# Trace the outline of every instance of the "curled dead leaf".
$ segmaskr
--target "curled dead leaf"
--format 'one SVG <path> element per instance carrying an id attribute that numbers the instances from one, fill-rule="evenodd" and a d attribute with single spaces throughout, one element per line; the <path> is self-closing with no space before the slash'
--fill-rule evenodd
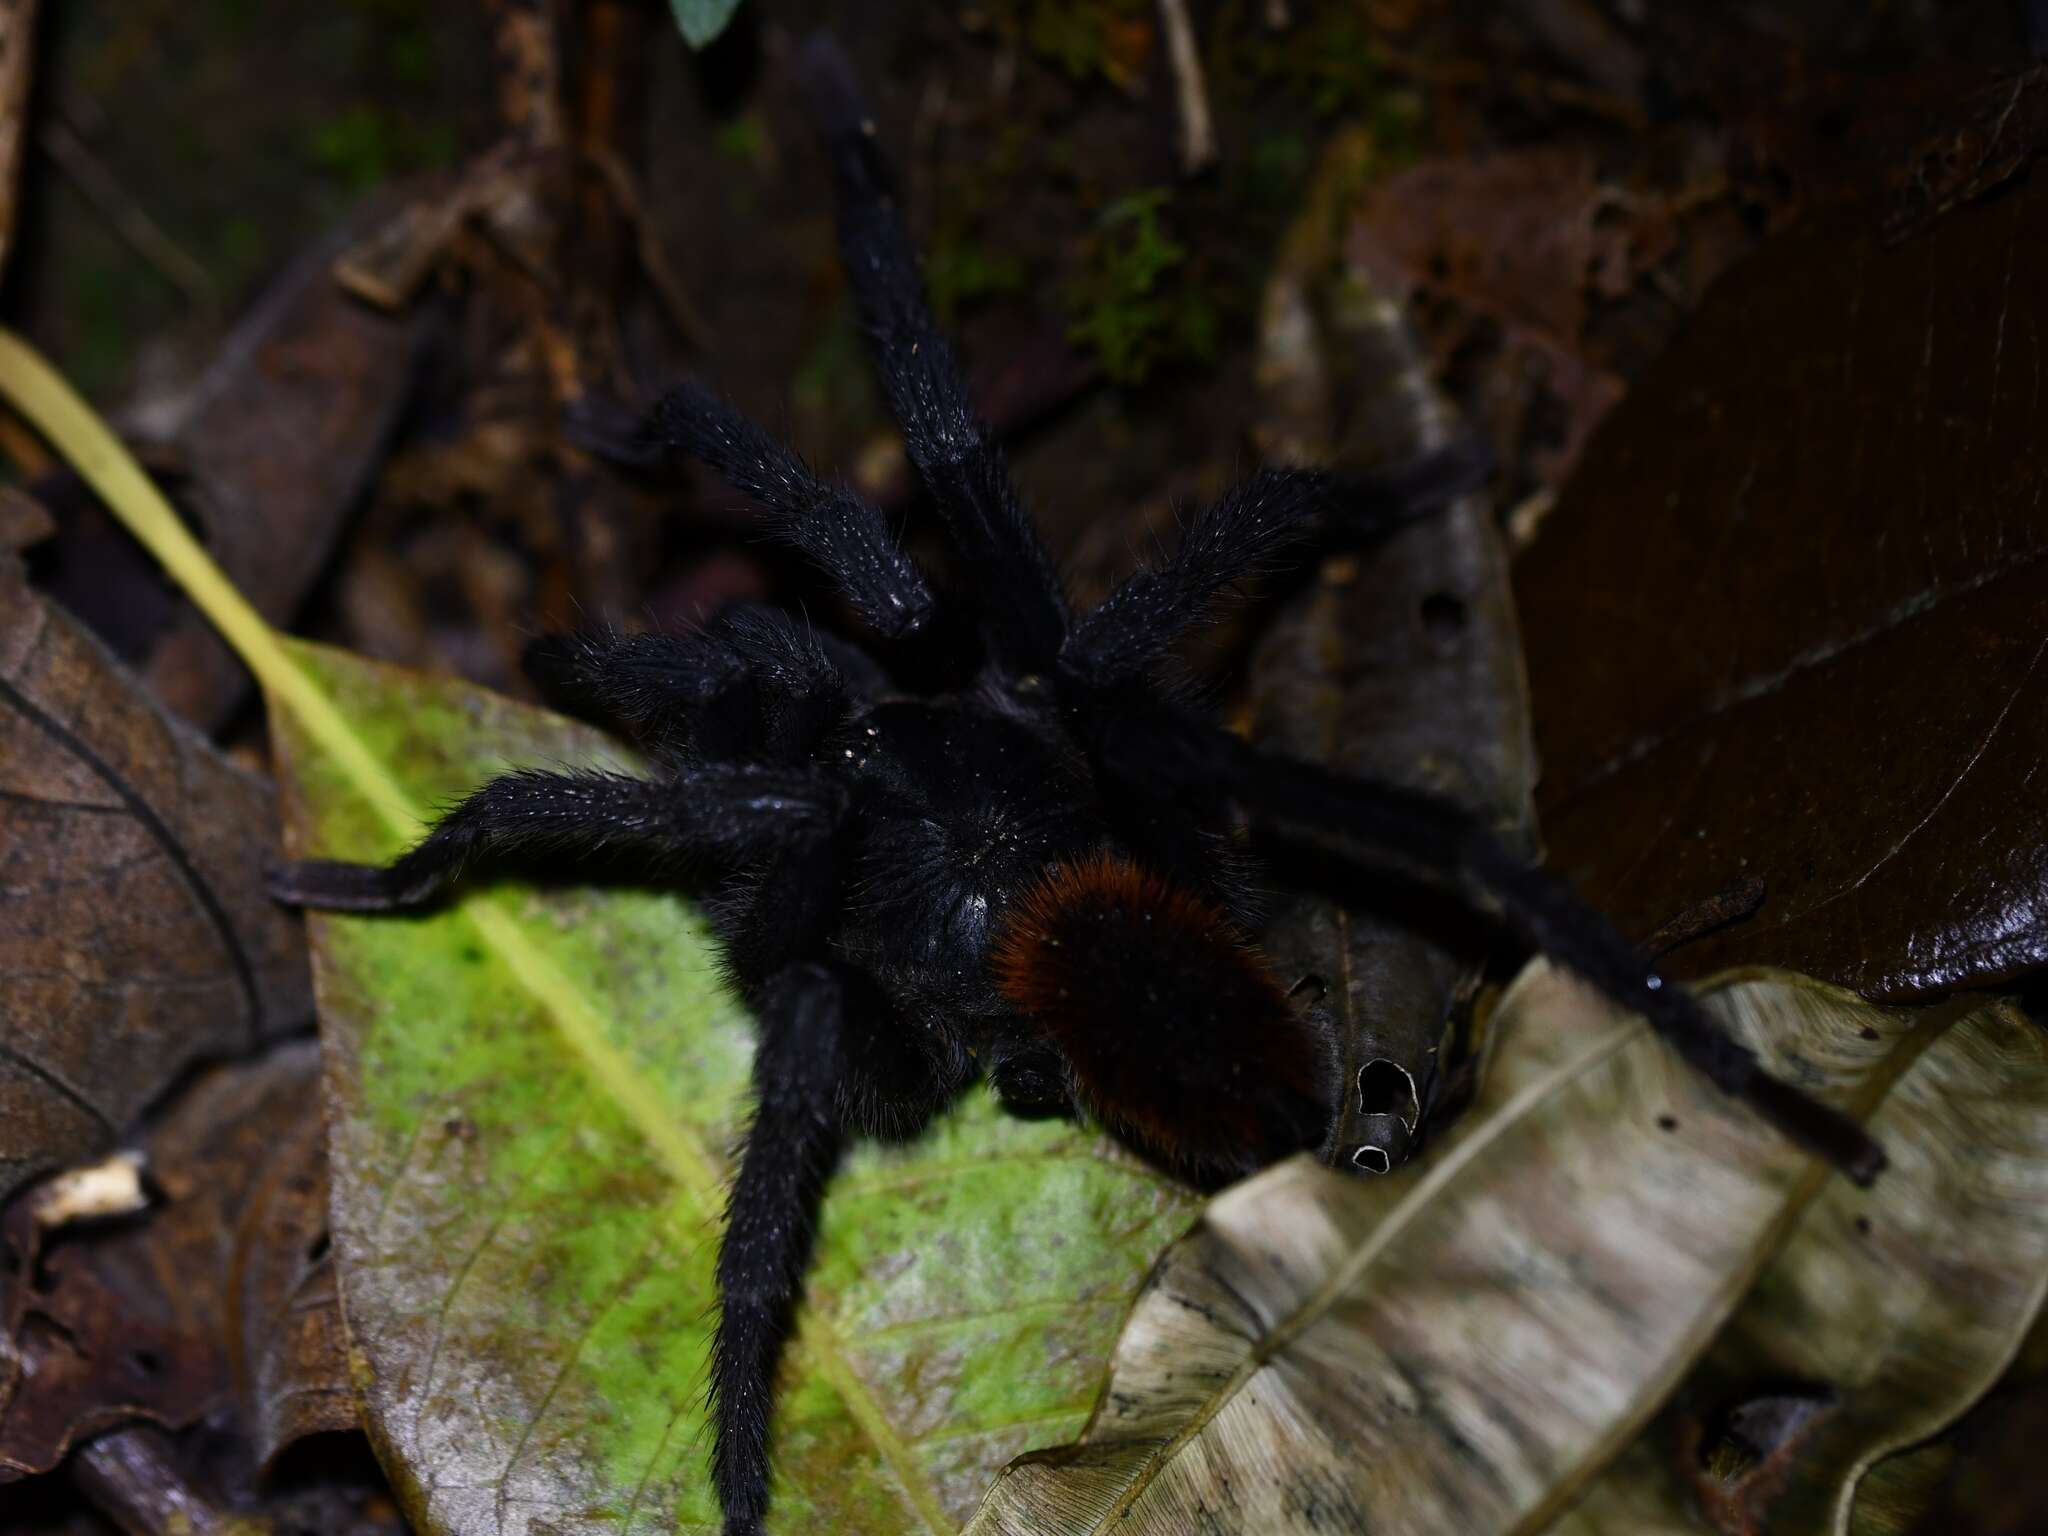
<path id="1" fill-rule="evenodd" d="M 1247 670 L 1253 734 L 1267 745 L 1356 774 L 1442 794 L 1487 819 L 1514 842 L 1533 845 L 1535 774 L 1527 691 L 1504 550 L 1487 495 L 1477 493 L 1370 548 L 1333 551 L 1264 618 Z M 1266 406 L 1258 436 L 1275 461 L 1375 468 L 1449 445 L 1465 430 L 1433 384 L 1399 307 L 1340 243 L 1345 197 L 1371 160 L 1371 140 L 1356 130 L 1332 141 L 1304 211 L 1289 233 L 1264 296 L 1259 377 Z M 1323 1157 L 1345 1171 L 1383 1172 L 1405 1159 L 1434 1084 L 1437 1051 L 1452 1008 L 1476 987 L 1487 941 L 1481 924 L 1439 921 L 1428 903 L 1285 896 L 1259 935 L 1281 975 L 1317 978 L 1337 1033 L 1344 1098 Z"/>

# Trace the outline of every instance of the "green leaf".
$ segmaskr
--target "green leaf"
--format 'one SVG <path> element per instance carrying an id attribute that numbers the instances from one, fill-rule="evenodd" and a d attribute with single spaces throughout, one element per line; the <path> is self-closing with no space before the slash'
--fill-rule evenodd
<path id="1" fill-rule="evenodd" d="M 728 27 L 742 0 L 671 0 L 671 7 L 677 23 L 686 41 L 692 48 L 702 49 L 717 38 Z"/>
<path id="2" fill-rule="evenodd" d="M 426 918 L 314 919 L 341 1291 L 371 1434 L 417 1528 L 430 1533 L 715 1530 L 703 1388 L 727 1154 L 740 1127 L 750 1032 L 716 986 L 701 926 L 676 899 L 652 893 L 498 889 Z M 779 1384 L 777 1500 L 770 1531 L 945 1532 L 967 1514 L 995 1469 L 1027 1448 L 1068 1438 L 1084 1420 L 1117 1326 L 1154 1255 L 1186 1223 L 1198 1200 L 1105 1139 L 1067 1123 L 1019 1121 L 973 1094 L 911 1147 L 861 1147 L 831 1183 L 797 1338 Z M 360 859 L 387 857 L 420 834 L 422 814 L 514 763 L 606 761 L 614 752 L 596 732 L 484 692 L 279 637 L 230 584 L 104 424 L 24 341 L 0 329 L 0 390 L 54 443 L 228 639 L 265 689 L 293 849 Z"/>
<path id="3" fill-rule="evenodd" d="M 371 1424 L 413 1519 L 424 1531 L 498 1532 L 573 1519 L 579 1532 L 714 1527 L 704 1390 L 724 1180 L 744 1118 L 751 1028 L 720 986 L 701 924 L 679 900 L 656 892 L 499 888 L 422 919 L 313 918 L 332 1133 L 335 1245 Z M 914 1146 L 859 1148 L 829 1187 L 816 1259 L 777 1410 L 776 1530 L 948 1531 L 967 1515 L 996 1468 L 1022 1450 L 1070 1437 L 1084 1421 L 1119 1321 L 1154 1255 L 1187 1221 L 1196 1199 L 1084 1128 L 1010 1118 L 979 1091 Z M 390 669 L 345 654 L 290 643 L 289 652 L 410 798 L 442 804 L 513 763 L 610 763 L 619 755 L 598 733 L 455 682 Z M 297 853 L 382 859 L 405 842 L 289 713 L 276 717 L 287 818 Z"/>
<path id="4" fill-rule="evenodd" d="M 1493 1058 L 1475 1107 L 1431 1155 L 1402 1175 L 1359 1183 L 1299 1158 L 1224 1192 L 1162 1261 L 1119 1341 L 1108 1384 L 1081 1444 L 1027 1457 L 1006 1470 L 969 1527 L 970 1536 L 1157 1536 L 1209 1528 L 1284 1536 L 1337 1529 L 1498 1533 L 1540 1531 L 1639 1429 L 1724 1321 L 1830 1174 L 1690 1070 L 1637 1022 L 1539 961 L 1499 1005 Z M 1749 972 L 1708 993 L 1707 1006 L 1771 1066 L 1851 1111 L 1867 1114 L 1957 1012 L 1880 1010 L 1818 985 Z"/>

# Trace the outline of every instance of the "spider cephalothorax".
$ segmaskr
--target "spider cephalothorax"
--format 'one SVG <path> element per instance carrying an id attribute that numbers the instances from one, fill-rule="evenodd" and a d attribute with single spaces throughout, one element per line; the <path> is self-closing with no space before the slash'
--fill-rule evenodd
<path id="1" fill-rule="evenodd" d="M 820 40 L 806 52 L 806 73 L 837 181 L 843 254 L 909 454 L 964 563 L 980 647 L 939 694 L 902 690 L 867 653 L 769 609 L 734 608 L 690 636 L 584 634 L 538 644 L 531 666 L 551 697 L 631 729 L 662 768 L 661 777 L 524 771 L 487 783 L 390 868 L 310 862 L 280 872 L 279 896 L 313 906 L 374 911 L 428 901 L 468 865 L 629 860 L 636 874 L 720 875 L 711 910 L 730 976 L 758 1017 L 757 1110 L 740 1163 L 718 1267 L 714 1470 L 730 1533 L 756 1531 L 767 1504 L 770 1382 L 808 1251 L 819 1189 L 847 1133 L 911 1134 L 980 1073 L 1019 1108 L 1084 1110 L 1186 1172 L 1215 1180 L 1323 1141 L 1338 1095 L 1328 1026 L 1257 953 L 1236 838 L 1248 824 L 1314 840 L 1331 854 L 1450 887 L 1653 1023 L 1695 1067 L 1859 1179 L 1874 1175 L 1883 1158 L 1855 1124 L 1770 1077 L 1610 927 L 1451 804 L 1280 757 L 1228 734 L 1155 682 L 1160 658 L 1220 592 L 1297 539 L 1366 539 L 1469 489 L 1475 455 L 1454 449 L 1377 478 L 1263 470 L 1195 517 L 1172 556 L 1076 618 L 968 400 L 950 349 L 934 329 L 850 73 L 835 47 Z M 870 629 L 901 641 L 927 628 L 935 600 L 874 509 L 829 484 L 710 393 L 677 389 L 618 450 L 628 458 L 697 457 L 758 498 Z"/>

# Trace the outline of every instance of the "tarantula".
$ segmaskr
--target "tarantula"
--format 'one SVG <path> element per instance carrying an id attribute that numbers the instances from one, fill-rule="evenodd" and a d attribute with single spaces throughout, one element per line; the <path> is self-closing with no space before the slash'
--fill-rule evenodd
<path id="1" fill-rule="evenodd" d="M 1856 1124 L 1770 1076 L 1598 916 L 1449 803 L 1272 754 L 1220 728 L 1155 676 L 1170 646 L 1224 590 L 1300 539 L 1365 540 L 1468 490 L 1475 456 L 1459 449 L 1371 479 L 1296 469 L 1260 471 L 1192 519 L 1175 553 L 1076 617 L 970 403 L 951 348 L 935 329 L 855 82 L 837 47 L 820 38 L 806 48 L 803 71 L 834 172 L 843 260 L 911 459 L 971 579 L 980 648 L 957 690 L 907 693 L 867 653 L 769 609 L 734 608 L 688 636 L 587 634 L 538 642 L 530 663 L 551 696 L 636 731 L 665 776 L 519 771 L 487 782 L 390 867 L 306 861 L 278 873 L 277 895 L 311 907 L 378 911 L 426 903 L 470 866 L 581 861 L 616 852 L 723 872 L 712 916 L 730 976 L 758 1019 L 757 1108 L 740 1160 L 716 1272 L 721 1304 L 713 1356 L 714 1475 L 730 1536 L 757 1531 L 768 1503 L 770 1384 L 807 1260 L 820 1188 L 848 1133 L 912 1134 L 980 1074 L 1020 1110 L 1080 1109 L 1194 1178 L 1231 1178 L 1325 1139 L 1339 1097 L 1329 1023 L 1269 970 L 1252 944 L 1241 835 L 1248 824 L 1311 839 L 1337 855 L 1449 886 L 1653 1025 L 1702 1073 L 1853 1176 L 1867 1181 L 1884 1159 Z M 710 465 L 771 511 L 775 531 L 815 561 L 867 628 L 897 640 L 931 628 L 935 597 L 873 507 L 829 484 L 716 397 L 690 385 L 665 396 L 624 449 L 647 462 L 684 454 Z"/>

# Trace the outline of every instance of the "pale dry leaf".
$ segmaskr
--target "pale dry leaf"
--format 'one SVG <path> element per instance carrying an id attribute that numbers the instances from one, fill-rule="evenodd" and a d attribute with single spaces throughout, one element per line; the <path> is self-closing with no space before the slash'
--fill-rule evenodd
<path id="1" fill-rule="evenodd" d="M 1830 1174 L 1681 1064 L 1669 1049 L 1576 982 L 1538 962 L 1523 974 L 1498 1010 L 1496 1056 L 1473 1112 L 1429 1159 L 1397 1178 L 1357 1184 L 1297 1158 L 1213 1201 L 1196 1232 L 1167 1254 L 1136 1305 L 1082 1444 L 1025 1458 L 1007 1468 L 968 1530 L 975 1536 L 1048 1536 L 1224 1530 L 1483 1534 L 1541 1529 L 1640 1427 L 1692 1363 Z M 1791 978 L 1750 972 L 1708 991 L 1707 1006 L 1775 1069 L 1839 1106 L 1866 1113 L 1952 1016 L 1877 1010 Z"/>
<path id="2" fill-rule="evenodd" d="M 1835 1180 L 1825 1188 L 1701 1362 L 1686 1393 L 1696 1410 L 1714 1416 L 1750 1394 L 1797 1382 L 1831 1395 L 1831 1411 L 1754 1490 L 1729 1489 L 1739 1506 L 1774 1532 L 1848 1533 L 1864 1476 L 1879 1460 L 1933 1435 L 1990 1388 L 2013 1359 L 2048 1294 L 2048 1035 L 2010 1004 L 1985 1002 L 1945 1032 L 1911 1067 L 1871 1123 L 1893 1161 L 1881 1181 L 1866 1191 Z M 1602 1536 L 1611 1530 L 1705 1532 L 1667 1457 L 1630 1456 L 1603 1475 L 1555 1536 Z M 1877 1501 L 1892 1502 L 1888 1477 Z"/>

